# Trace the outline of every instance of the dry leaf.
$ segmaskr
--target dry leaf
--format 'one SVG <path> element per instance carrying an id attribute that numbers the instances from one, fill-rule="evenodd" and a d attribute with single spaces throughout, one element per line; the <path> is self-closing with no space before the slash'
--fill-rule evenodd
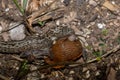
<path id="1" fill-rule="evenodd" d="M 4 31 L 8 26 L 9 25 L 8 22 L 5 20 L 0 22 L 1 26 L 3 29 Z M 2 33 L 2 38 L 3 36 L 4 41 L 8 41 L 9 37 L 9 36 L 7 32 L 3 32 L 5 33 Z"/>
<path id="2" fill-rule="evenodd" d="M 70 26 L 74 31 L 76 35 L 83 35 L 83 32 L 79 30 L 76 26 L 72 25 L 74 26 Z"/>
<path id="3" fill-rule="evenodd" d="M 83 36 L 83 32 L 79 30 L 76 26 L 73 25 L 69 27 L 72 29 L 73 29 L 76 35 L 80 35 L 77 37 L 80 39 L 80 43 L 81 42 L 83 46 L 88 46 L 88 44 L 85 38 L 85 36 Z"/>
<path id="4" fill-rule="evenodd" d="M 103 6 L 112 11 L 117 11 L 119 7 L 117 5 L 113 4 L 108 1 L 105 1 L 103 4 Z"/>
<path id="5" fill-rule="evenodd" d="M 74 20 L 77 14 L 77 13 L 73 11 L 68 14 L 70 15 L 66 15 L 66 17 L 64 19 L 64 23 L 68 23 L 73 20 Z"/>
<path id="6" fill-rule="evenodd" d="M 112 68 L 111 67 L 109 74 L 107 78 L 107 80 L 116 80 L 115 77 L 116 71 Z"/>
<path id="7" fill-rule="evenodd" d="M 1 1 L 2 8 L 5 8 L 5 4 L 4 0 Z"/>
<path id="8" fill-rule="evenodd" d="M 39 1 L 37 0 L 32 0 L 29 4 L 28 8 L 27 9 L 28 13 L 31 13 L 38 10 L 39 8 Z"/>
<path id="9" fill-rule="evenodd" d="M 34 12 L 35 11 L 39 10 L 39 8 L 46 5 L 47 4 L 51 4 L 49 3 L 53 2 L 53 0 L 30 0 L 28 3 L 27 9 L 26 10 L 30 13 Z"/>
<path id="10" fill-rule="evenodd" d="M 29 16 L 28 15 L 28 20 L 30 27 L 32 24 L 33 20 L 44 13 L 49 12 L 47 11 L 51 11 L 51 9 L 48 9 L 53 3 L 57 1 L 58 0 L 54 0 L 51 4 L 48 5 L 50 6 L 47 6 L 33 13 Z M 36 4 L 36 2 L 33 3 Z M 40 4 L 40 3 L 39 2 L 39 4 Z"/>

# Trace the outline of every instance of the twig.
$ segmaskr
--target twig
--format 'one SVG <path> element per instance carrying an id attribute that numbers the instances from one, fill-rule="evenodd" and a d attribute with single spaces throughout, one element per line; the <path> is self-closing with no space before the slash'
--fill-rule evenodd
<path id="1" fill-rule="evenodd" d="M 41 71 L 39 70 L 45 69 L 51 67 L 57 66 L 60 65 L 58 66 L 63 65 L 61 66 L 66 65 L 75 64 L 84 65 L 85 65 L 85 63 L 75 62 L 69 61 L 71 62 L 62 62 L 49 65 L 41 66 L 37 69 L 31 71 L 27 74 L 37 71 Z"/>
<path id="2" fill-rule="evenodd" d="M 20 58 L 13 55 L 12 54 L 12 58 L 14 58 L 16 60 L 21 62 L 24 61 L 24 60 Z"/>
<path id="3" fill-rule="evenodd" d="M 0 79 L 5 80 L 10 80 L 10 79 L 0 74 Z"/>
<path id="4" fill-rule="evenodd" d="M 44 21 L 49 19 L 53 17 L 50 15 L 48 15 L 48 13 L 59 9 L 60 8 L 56 8 L 51 10 L 50 10 L 46 12 L 44 12 L 44 14 L 39 15 L 39 17 L 33 20 L 33 24 L 38 23 L 38 21 Z"/>
<path id="5" fill-rule="evenodd" d="M 34 32 L 36 31 L 32 28 L 31 24 L 32 24 L 31 20 L 32 20 L 39 16 L 42 16 L 51 11 L 55 11 L 54 10 L 58 9 L 58 8 L 51 10 L 47 11 L 48 9 L 53 3 L 57 1 L 58 0 L 54 0 L 51 4 L 41 10 L 35 12 L 31 15 L 27 17 L 26 18 L 24 14 L 23 17 L 24 21 L 21 21 L 16 25 L 9 29 L 5 30 L 1 32 L 0 33 L 0 34 L 11 30 L 15 28 L 24 22 L 26 23 L 26 24 L 30 30 L 30 31 Z M 45 19 L 43 16 L 42 20 L 39 21 L 43 21 L 48 19 L 51 18 L 51 16 L 48 16 L 48 18 L 45 16 Z M 32 21 L 35 22 L 37 20 Z M 43 13 L 45 14 L 40 14 Z"/>
<path id="6" fill-rule="evenodd" d="M 99 60 L 96 59 L 98 58 L 93 58 L 95 59 L 90 60 L 85 63 L 75 62 L 63 62 L 50 65 L 41 66 L 37 69 L 29 72 L 31 73 L 39 70 L 39 71 L 46 68 L 55 66 L 60 65 L 66 65 L 75 64 L 79 64 L 76 66 L 84 65 L 92 63 Z M 111 50 L 109 51 L 100 58 L 104 58 L 115 52 L 116 52 L 120 49 L 120 45 L 117 46 Z"/>
<path id="7" fill-rule="evenodd" d="M 24 22 L 22 21 L 20 22 L 16 25 L 15 25 L 11 28 L 3 31 L 1 32 L 0 33 L 1 34 L 5 32 L 9 31 L 17 27 Z"/>
<path id="8" fill-rule="evenodd" d="M 49 11 L 46 11 L 50 9 L 48 8 L 55 2 L 59 0 L 54 0 L 52 3 L 45 7 L 40 10 L 39 10 L 35 12 L 29 16 L 28 15 L 28 19 L 30 17 L 30 21 L 31 19 L 32 20 L 41 15 L 42 15 L 43 11 L 45 13 Z M 29 20 L 28 20 L 28 21 L 29 21 Z"/>
<path id="9" fill-rule="evenodd" d="M 29 16 L 27 17 L 25 17 L 25 21 L 27 25 L 28 29 L 34 33 L 36 32 L 33 28 L 32 26 L 33 20 L 41 15 L 45 15 L 41 13 L 45 13 L 49 12 L 49 7 L 54 3 L 59 0 L 55 0 L 47 6 L 43 8 L 42 9 L 35 12 Z"/>
<path id="10" fill-rule="evenodd" d="M 120 45 L 117 46 L 103 55 L 102 54 L 101 58 L 104 58 L 113 53 L 119 50 L 120 49 Z M 96 59 L 98 58 L 94 58 L 94 59 L 87 61 L 87 63 L 91 63 L 98 60 Z"/>

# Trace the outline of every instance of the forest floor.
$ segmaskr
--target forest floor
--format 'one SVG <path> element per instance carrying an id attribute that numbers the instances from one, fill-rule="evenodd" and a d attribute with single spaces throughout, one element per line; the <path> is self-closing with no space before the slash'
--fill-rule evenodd
<path id="1" fill-rule="evenodd" d="M 21 63 L 21 60 L 25 60 L 19 57 L 21 56 L 17 54 L 7 54 L 1 53 L 0 56 L 0 79 L 7 80 L 119 80 L 120 78 L 120 0 L 56 0 L 50 7 L 49 5 L 53 0 L 32 0 L 34 1 L 28 3 L 28 7 L 26 9 L 27 16 L 26 14 L 27 19 L 29 19 L 32 25 L 32 29 L 31 30 L 35 29 L 36 33 L 40 34 L 41 35 L 48 35 L 46 36 L 51 38 L 49 39 L 56 37 L 60 37 L 64 35 L 67 35 L 73 32 L 80 38 L 84 48 L 85 52 L 84 58 L 80 58 L 77 62 L 82 64 L 74 64 L 68 65 L 61 69 L 54 69 L 48 66 L 46 69 L 46 67 L 42 69 L 41 70 L 40 65 L 45 66 L 44 60 L 42 59 L 35 60 L 35 62 L 28 64 L 27 65 L 25 61 Z M 12 0 L 1 0 L 0 7 L 0 41 L 8 41 L 8 43 L 12 40 L 18 40 L 18 41 L 23 39 L 27 36 L 31 36 L 31 35 L 26 28 L 26 26 L 24 23 L 20 23 L 25 19 L 20 12 L 13 2 Z M 15 25 L 18 25 L 20 28 L 19 23 L 24 27 L 20 33 L 19 28 L 15 33 L 11 33 L 9 29 Z M 33 18 L 34 20 L 30 18 L 31 16 L 38 8 L 42 11 L 37 17 Z M 45 12 L 45 11 L 49 14 L 42 15 L 40 18 L 38 16 Z M 27 73 L 26 68 L 30 68 L 31 72 Z M 20 69 L 22 64 L 23 68 L 24 65 L 24 70 Z M 21 4 L 22 0 L 18 0 L 19 4 Z M 50 9 L 45 8 L 43 7 L 49 6 Z M 71 30 L 67 32 L 66 28 Z M 52 9 L 56 9 L 57 10 L 52 10 Z M 38 21 L 35 19 L 39 19 Z"/>

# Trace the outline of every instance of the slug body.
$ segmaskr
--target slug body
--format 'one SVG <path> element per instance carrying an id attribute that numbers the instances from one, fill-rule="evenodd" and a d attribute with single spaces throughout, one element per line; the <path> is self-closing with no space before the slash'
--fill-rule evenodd
<path id="1" fill-rule="evenodd" d="M 62 38 L 61 38 L 56 41 L 56 43 L 51 46 L 50 50 L 50 54 L 51 56 L 50 57 L 46 57 L 45 60 L 45 62 L 49 64 L 53 64 L 62 62 L 73 61 L 79 58 L 82 54 L 82 48 L 83 50 L 82 45 L 79 40 L 75 39 L 71 39 L 70 40 L 71 36 L 67 36 Z M 56 66 L 53 68 L 59 68 L 64 66 Z"/>

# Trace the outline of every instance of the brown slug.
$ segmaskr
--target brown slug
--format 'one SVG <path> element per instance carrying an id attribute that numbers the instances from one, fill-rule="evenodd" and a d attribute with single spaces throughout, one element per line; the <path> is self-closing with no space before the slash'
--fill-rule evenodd
<path id="1" fill-rule="evenodd" d="M 80 58 L 80 57 L 82 54 L 83 48 L 81 43 L 78 39 L 77 40 L 75 35 L 74 35 L 69 35 L 71 36 L 66 36 L 61 38 L 55 41 L 57 42 L 51 46 L 50 51 L 50 57 L 46 57 L 44 58 L 45 62 L 51 65 L 58 63 L 64 62 L 73 61 L 79 58 Z M 54 68 L 60 68 L 65 66 L 63 65 L 58 65 L 56 66 L 52 67 Z"/>

